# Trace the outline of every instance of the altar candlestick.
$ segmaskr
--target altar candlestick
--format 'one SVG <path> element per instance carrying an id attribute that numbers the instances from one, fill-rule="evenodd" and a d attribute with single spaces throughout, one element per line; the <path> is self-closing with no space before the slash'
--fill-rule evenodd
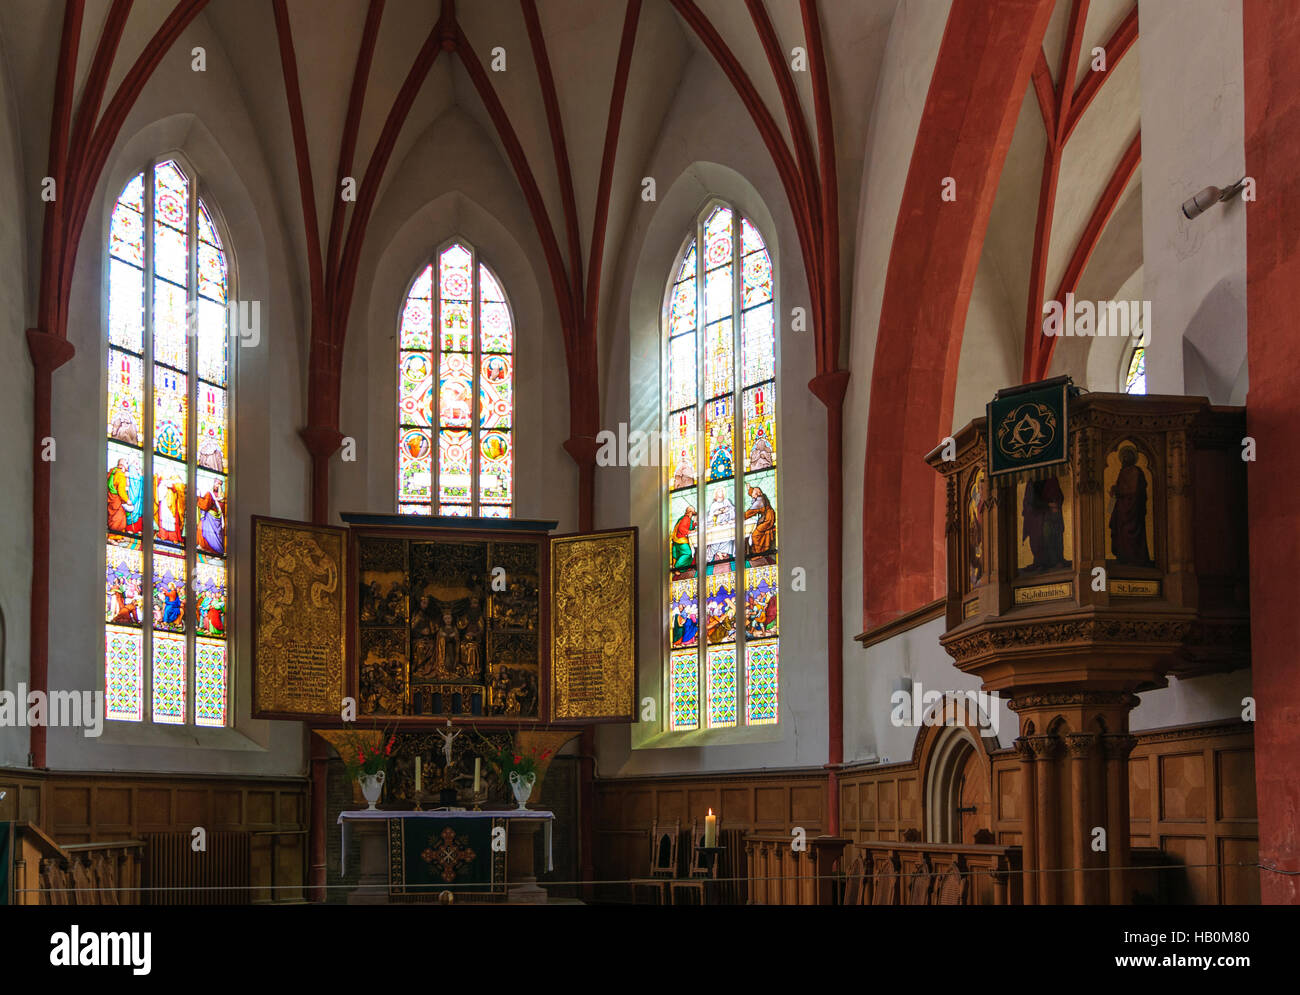
<path id="1" fill-rule="evenodd" d="M 712 813 L 712 809 L 710 808 L 706 817 L 704 839 L 704 845 L 706 848 L 716 846 L 717 840 L 717 817 Z"/>
<path id="2" fill-rule="evenodd" d="M 417 793 L 421 791 L 422 787 L 421 772 L 421 757 L 417 756 L 415 759 L 415 790 Z"/>
<path id="3" fill-rule="evenodd" d="M 474 771 L 473 794 L 478 795 L 480 788 L 480 778 L 481 758 L 477 757 L 476 756 L 474 764 Z"/>

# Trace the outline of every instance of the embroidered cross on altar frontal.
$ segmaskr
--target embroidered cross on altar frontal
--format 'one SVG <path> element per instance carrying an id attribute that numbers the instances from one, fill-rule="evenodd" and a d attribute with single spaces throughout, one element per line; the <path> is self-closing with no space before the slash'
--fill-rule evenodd
<path id="1" fill-rule="evenodd" d="M 389 898 L 412 900 L 435 900 L 444 891 L 505 897 L 506 888 L 505 849 L 493 849 L 493 838 L 504 839 L 506 820 L 501 818 L 464 819 L 406 818 L 395 815 L 388 820 L 389 864 Z"/>

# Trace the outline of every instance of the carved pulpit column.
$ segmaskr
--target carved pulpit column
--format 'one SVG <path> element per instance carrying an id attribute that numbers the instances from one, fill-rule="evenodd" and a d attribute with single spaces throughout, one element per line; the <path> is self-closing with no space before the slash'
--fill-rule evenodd
<path id="1" fill-rule="evenodd" d="M 1038 893 L 1042 904 L 1056 904 L 1059 900 L 1062 862 L 1061 857 L 1059 812 L 1061 805 L 1057 796 L 1059 760 L 1063 752 L 1061 740 L 1054 735 L 1028 736 L 1029 743 L 1035 756 L 1037 836 Z"/>
<path id="2" fill-rule="evenodd" d="M 1013 745 L 1020 762 L 1019 772 L 1021 785 L 1023 838 L 1022 842 L 1023 902 L 1027 905 L 1039 904 L 1039 894 L 1037 884 L 1037 871 L 1038 865 L 1036 848 L 1037 826 L 1036 780 L 1034 767 L 1035 757 L 1029 738 L 1022 736 L 1014 741 Z"/>
<path id="3" fill-rule="evenodd" d="M 1064 738 L 1069 755 L 1070 802 L 1071 809 L 1076 815 L 1072 828 L 1073 905 L 1091 904 L 1095 891 L 1094 876 L 1091 872 L 1095 865 L 1092 855 L 1090 819 L 1077 817 L 1094 812 L 1097 806 L 1091 796 L 1090 785 L 1092 778 L 1091 766 L 1097 752 L 1098 735 L 1093 733 L 1071 733 Z"/>
<path id="4" fill-rule="evenodd" d="M 926 459 L 946 479 L 947 630 L 940 640 L 959 670 L 980 678 L 984 690 L 1002 696 L 1019 716 L 1018 748 L 1024 801 L 1022 830 L 1025 903 L 1128 901 L 1124 870 L 1129 859 L 1128 790 L 1129 713 L 1139 702 L 1138 693 L 1167 686 L 1169 678 L 1232 670 L 1250 663 L 1245 522 L 1245 467 L 1239 452 L 1245 429 L 1243 410 L 1211 406 L 1205 398 L 1089 394 L 1038 406 L 1036 388 L 1014 394 L 1014 413 L 993 427 L 977 418 Z M 1055 448 L 1035 463 L 1032 450 L 1039 440 L 1054 440 Z M 1008 465 L 1010 448 L 1028 458 L 995 476 L 991 470 Z M 1092 848 L 1104 829 L 1106 857 Z"/>
<path id="5" fill-rule="evenodd" d="M 1130 813 L 1129 808 L 1128 759 L 1137 742 L 1134 737 L 1124 734 L 1114 734 L 1102 736 L 1102 746 L 1105 755 L 1108 817 L 1107 838 L 1109 904 L 1128 904 L 1129 900 L 1126 883 L 1126 869 L 1129 865 L 1130 843 Z"/>

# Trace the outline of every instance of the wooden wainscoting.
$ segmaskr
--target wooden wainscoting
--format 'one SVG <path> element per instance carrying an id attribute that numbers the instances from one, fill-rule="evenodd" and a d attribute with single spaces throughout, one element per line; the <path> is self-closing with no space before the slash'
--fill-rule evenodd
<path id="1" fill-rule="evenodd" d="M 1259 904 L 1260 884 L 1257 866 L 1258 836 L 1252 725 L 1240 722 L 1223 722 L 1149 730 L 1135 734 L 1139 742 L 1129 759 L 1131 840 L 1134 847 L 1157 847 L 1183 865 L 1186 892 L 1170 896 L 1170 900 L 1199 904 Z"/>
<path id="2" fill-rule="evenodd" d="M 841 833 L 857 842 L 902 840 L 908 829 L 923 835 L 923 816 L 920 796 L 921 782 L 918 763 L 914 760 L 900 763 L 850 768 L 842 772 L 839 783 L 840 797 Z"/>
<path id="3" fill-rule="evenodd" d="M 1135 732 L 1137 744 L 1130 757 L 1130 819 L 1132 847 L 1161 850 L 1177 865 L 1175 873 L 1161 873 L 1162 901 L 1202 904 L 1254 904 L 1259 902 L 1258 841 L 1252 726 L 1239 722 L 1217 722 Z M 918 840 L 925 839 L 924 772 L 919 749 L 909 762 L 851 767 L 840 773 L 841 833 L 856 843 L 901 841 L 913 830 Z M 1019 761 L 1011 749 L 988 753 L 992 808 L 990 829 L 998 846 L 1022 846 L 1024 809 Z"/>
<path id="4" fill-rule="evenodd" d="M 609 901 L 630 901 L 631 886 L 615 883 L 649 876 L 649 837 L 653 823 L 670 824 L 680 819 L 682 833 L 688 833 L 693 818 L 703 821 L 710 807 L 719 818 L 721 830 L 736 844 L 726 863 L 727 873 L 743 879 L 743 836 L 755 832 L 790 834 L 795 827 L 802 827 L 810 839 L 825 832 L 827 772 L 820 768 L 793 769 L 706 775 L 686 775 L 646 778 L 601 779 L 595 782 L 596 823 L 593 855 L 596 881 L 610 883 L 597 888 L 597 897 Z"/>
<path id="5" fill-rule="evenodd" d="M 0 789 L 8 793 L 0 802 L 0 820 L 22 820 L 34 824 L 60 845 L 143 839 L 152 834 L 188 833 L 201 826 L 211 835 L 218 833 L 248 833 L 249 902 L 302 901 L 305 878 L 309 781 L 305 778 L 240 778 L 204 775 L 155 775 L 33 771 L 0 769 Z"/>

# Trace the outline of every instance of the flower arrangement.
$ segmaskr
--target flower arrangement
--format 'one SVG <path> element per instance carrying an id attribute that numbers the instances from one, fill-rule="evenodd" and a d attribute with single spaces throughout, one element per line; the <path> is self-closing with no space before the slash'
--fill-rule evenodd
<path id="1" fill-rule="evenodd" d="M 373 775 L 387 770 L 395 743 L 395 736 L 391 730 L 385 728 L 377 738 L 373 732 L 353 731 L 341 740 L 336 747 L 346 766 L 349 779 L 356 779 L 365 775 Z"/>
<path id="2" fill-rule="evenodd" d="M 556 750 L 547 748 L 539 751 L 535 748 L 526 748 L 518 746 L 501 747 L 480 735 L 479 737 L 483 748 L 482 754 L 487 761 L 497 772 L 503 784 L 508 784 L 511 772 L 519 773 L 520 778 L 527 779 L 528 775 L 538 775 L 540 766 L 550 759 Z"/>

